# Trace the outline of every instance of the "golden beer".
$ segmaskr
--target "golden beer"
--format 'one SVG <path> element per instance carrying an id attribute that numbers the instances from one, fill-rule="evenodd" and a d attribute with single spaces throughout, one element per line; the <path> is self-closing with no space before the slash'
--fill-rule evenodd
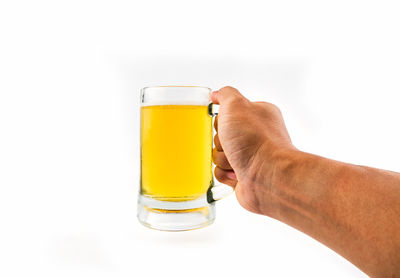
<path id="1" fill-rule="evenodd" d="M 208 113 L 208 107 L 200 105 L 149 105 L 141 107 L 141 194 L 162 201 L 181 201 L 192 200 L 205 195 L 212 182 L 212 118 Z"/>

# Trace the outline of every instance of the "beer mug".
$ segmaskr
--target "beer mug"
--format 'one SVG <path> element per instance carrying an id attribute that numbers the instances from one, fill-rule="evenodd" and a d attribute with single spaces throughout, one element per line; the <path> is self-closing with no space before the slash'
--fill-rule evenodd
<path id="1" fill-rule="evenodd" d="M 218 108 L 210 102 L 211 89 L 206 87 L 192 86 L 158 86 L 142 88 L 141 93 L 141 149 L 140 190 L 138 200 L 138 218 L 141 223 L 148 227 L 160 230 L 179 231 L 194 229 L 206 226 L 212 223 L 215 218 L 215 201 L 220 199 L 232 192 L 232 188 L 225 185 L 215 185 L 213 175 L 212 153 L 213 137 L 213 117 L 217 114 L 214 110 Z"/>

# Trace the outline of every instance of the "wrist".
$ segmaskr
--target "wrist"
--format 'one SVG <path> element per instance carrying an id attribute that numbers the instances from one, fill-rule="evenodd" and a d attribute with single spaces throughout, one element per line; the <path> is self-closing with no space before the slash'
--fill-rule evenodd
<path id="1" fill-rule="evenodd" d="M 332 198 L 335 194 L 335 187 L 332 185 L 345 174 L 346 168 L 343 164 L 329 159 L 296 150 L 287 150 L 276 154 L 273 178 L 271 180 L 271 191 L 276 204 L 276 218 L 294 227 L 319 225 L 329 218 L 329 214 L 327 210 L 332 204 Z"/>
<path id="2" fill-rule="evenodd" d="M 255 158 L 248 169 L 246 178 L 242 180 L 245 185 L 246 183 L 247 192 L 252 192 L 254 196 L 249 203 L 253 204 L 254 209 L 250 210 L 254 212 L 272 217 L 276 219 L 280 220 L 282 195 L 285 186 L 290 187 L 289 182 L 290 176 L 301 163 L 298 162 L 303 154 L 303 153 L 292 147 L 283 148 L 282 146 L 271 153 L 271 147 L 264 145 L 259 148 Z"/>
<path id="3" fill-rule="evenodd" d="M 270 178 L 268 182 L 269 183 L 271 198 L 275 204 L 275 214 L 274 218 L 287 223 L 296 224 L 292 222 L 303 221 L 310 216 L 310 213 L 318 211 L 317 204 L 321 200 L 317 198 L 325 197 L 326 192 L 319 192 L 326 189 L 318 186 L 318 182 L 321 178 L 318 178 L 319 173 L 318 169 L 321 163 L 319 160 L 324 158 L 300 151 L 294 148 L 282 148 L 272 154 L 272 169 Z M 304 219 L 296 219 L 300 217 Z"/>
<path id="4" fill-rule="evenodd" d="M 269 186 L 274 187 L 281 187 L 288 184 L 292 182 L 292 178 L 294 177 L 295 173 L 299 171 L 299 166 L 301 165 L 301 161 L 305 153 L 302 152 L 294 148 L 280 148 L 274 152 L 271 156 L 272 166 L 272 170 L 271 177 L 269 181 Z"/>

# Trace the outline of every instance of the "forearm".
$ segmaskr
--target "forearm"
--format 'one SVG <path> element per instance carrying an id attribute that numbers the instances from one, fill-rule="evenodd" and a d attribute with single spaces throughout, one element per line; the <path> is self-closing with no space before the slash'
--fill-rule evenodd
<path id="1" fill-rule="evenodd" d="M 284 154 L 278 161 L 275 168 L 271 193 L 277 204 L 277 219 L 304 232 L 342 255 L 369 275 L 383 277 L 400 277 L 400 177 L 397 173 L 343 163 L 305 153 L 295 151 Z"/>

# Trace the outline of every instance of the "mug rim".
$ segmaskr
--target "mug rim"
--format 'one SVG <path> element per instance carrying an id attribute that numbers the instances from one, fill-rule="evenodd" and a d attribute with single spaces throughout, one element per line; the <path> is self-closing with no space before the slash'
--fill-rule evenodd
<path id="1" fill-rule="evenodd" d="M 204 86 L 190 85 L 158 85 L 156 86 L 147 86 L 142 88 L 141 90 L 143 91 L 147 89 L 160 88 L 199 88 L 206 89 L 210 91 L 212 91 L 212 89 L 208 87 Z"/>

